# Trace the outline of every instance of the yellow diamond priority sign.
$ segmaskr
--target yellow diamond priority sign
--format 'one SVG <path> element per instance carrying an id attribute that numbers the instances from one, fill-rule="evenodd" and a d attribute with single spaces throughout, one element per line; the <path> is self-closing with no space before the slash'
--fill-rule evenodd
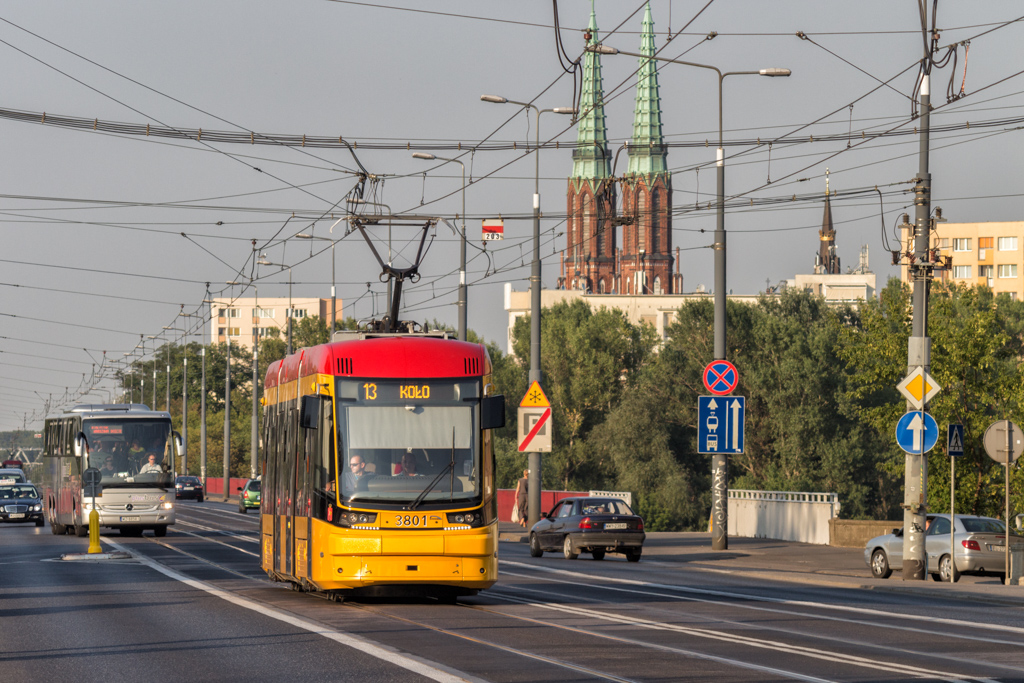
<path id="1" fill-rule="evenodd" d="M 897 385 L 897 389 L 916 409 L 920 410 L 924 408 L 925 403 L 929 401 L 940 392 L 941 388 L 934 379 L 922 367 L 918 366 Z"/>

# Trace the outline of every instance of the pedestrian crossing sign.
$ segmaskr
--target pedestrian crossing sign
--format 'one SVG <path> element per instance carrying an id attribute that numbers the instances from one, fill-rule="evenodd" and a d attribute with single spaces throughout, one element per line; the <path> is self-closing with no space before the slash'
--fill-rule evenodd
<path id="1" fill-rule="evenodd" d="M 947 452 L 949 457 L 958 457 L 964 455 L 964 426 L 960 424 L 948 424 L 947 429 Z"/>

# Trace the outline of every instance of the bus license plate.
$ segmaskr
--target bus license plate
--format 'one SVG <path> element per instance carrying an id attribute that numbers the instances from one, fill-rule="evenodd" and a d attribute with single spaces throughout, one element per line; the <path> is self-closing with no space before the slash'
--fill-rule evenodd
<path id="1" fill-rule="evenodd" d="M 141 521 L 141 516 L 122 516 L 119 521 L 126 522 L 136 522 Z"/>
<path id="2" fill-rule="evenodd" d="M 628 527 L 627 523 L 605 523 L 605 529 L 625 529 Z"/>
<path id="3" fill-rule="evenodd" d="M 10 520 L 11 519 L 17 519 L 24 518 L 26 515 L 23 513 L 13 513 L 9 515 Z"/>

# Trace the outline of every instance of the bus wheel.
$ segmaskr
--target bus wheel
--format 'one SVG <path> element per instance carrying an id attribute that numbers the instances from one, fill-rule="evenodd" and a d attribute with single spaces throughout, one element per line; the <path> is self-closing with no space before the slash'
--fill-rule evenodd
<path id="1" fill-rule="evenodd" d="M 57 535 L 64 535 L 66 531 L 64 526 L 51 521 L 51 530 L 52 534 Z"/>
<path id="2" fill-rule="evenodd" d="M 81 525 L 75 524 L 73 529 L 75 536 L 80 537 L 87 537 L 89 534 L 89 529 L 88 525 Z"/>
<path id="3" fill-rule="evenodd" d="M 157 537 L 165 537 L 167 534 L 167 526 L 165 525 L 154 527 L 154 535 Z"/>

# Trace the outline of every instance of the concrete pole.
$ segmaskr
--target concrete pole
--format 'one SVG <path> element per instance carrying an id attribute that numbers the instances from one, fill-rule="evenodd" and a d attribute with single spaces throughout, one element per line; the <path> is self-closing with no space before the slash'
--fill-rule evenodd
<path id="1" fill-rule="evenodd" d="M 187 393 L 187 357 L 183 357 L 183 380 L 182 403 L 182 439 L 184 446 L 184 451 L 182 461 L 182 474 L 188 474 L 188 443 L 187 436 L 188 432 L 187 423 L 188 410 Z"/>
<path id="2" fill-rule="evenodd" d="M 206 383 L 206 365 L 205 361 L 206 351 L 205 347 L 200 350 L 201 360 L 201 406 L 200 411 L 201 415 L 200 426 L 200 474 L 205 493 L 207 477 L 207 422 L 206 417 L 207 409 L 206 402 L 207 398 Z"/>
<path id="3" fill-rule="evenodd" d="M 231 384 L 230 378 L 231 356 L 231 350 L 230 335 L 229 334 L 227 340 L 225 392 L 224 408 L 225 406 L 224 425 L 223 476 L 224 482 L 223 499 L 224 503 L 228 501 L 230 493 L 229 489 L 230 485 L 230 418 L 231 402 L 230 398 Z"/>

